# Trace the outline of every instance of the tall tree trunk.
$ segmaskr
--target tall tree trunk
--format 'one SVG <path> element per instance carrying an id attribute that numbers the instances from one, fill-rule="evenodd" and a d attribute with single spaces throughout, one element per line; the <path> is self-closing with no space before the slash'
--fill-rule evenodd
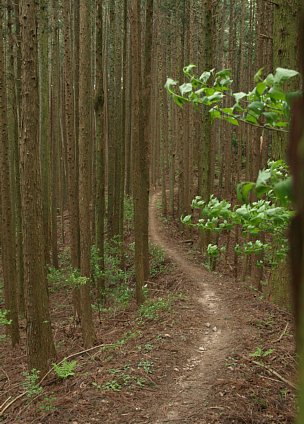
<path id="1" fill-rule="evenodd" d="M 38 54 L 37 43 L 37 9 L 36 2 L 29 2 L 25 0 L 21 0 L 20 26 L 21 30 L 21 57 L 22 61 L 21 76 L 21 91 L 22 133 L 20 145 L 22 214 L 24 258 L 26 321 L 28 366 L 30 370 L 35 368 L 43 372 L 47 370 L 50 359 L 54 356 L 55 350 L 52 335 L 47 292 L 44 246 L 43 212 L 42 205 L 41 180 L 39 161 L 39 145 L 38 141 L 39 127 L 39 89 L 37 69 Z"/>
<path id="2" fill-rule="evenodd" d="M 90 280 L 91 272 L 90 262 L 91 252 L 91 223 L 89 218 L 90 214 L 91 186 L 91 123 L 90 119 L 91 81 L 90 50 L 91 46 L 90 35 L 90 8 L 87 0 L 80 0 L 80 31 L 79 70 L 80 68 L 79 79 L 79 215 L 80 237 L 80 267 L 81 275 Z M 94 343 L 95 339 L 90 294 L 90 283 L 80 286 L 81 310 L 81 321 L 83 337 L 85 347 L 91 347 Z"/>
<path id="3" fill-rule="evenodd" d="M 105 143 L 104 120 L 104 79 L 105 69 L 103 59 L 103 51 L 104 47 L 103 40 L 103 0 L 97 0 L 96 4 L 97 8 L 97 19 L 96 23 L 97 27 L 96 38 L 96 86 L 95 109 L 96 131 L 96 142 L 97 146 L 96 165 L 96 233 L 96 246 L 100 260 L 99 261 L 99 267 L 102 272 L 104 269 L 104 235 L 105 227 L 104 223 L 105 207 Z M 97 282 L 98 299 L 102 300 L 105 286 L 104 282 L 104 278 L 100 277 Z"/>
<path id="4" fill-rule="evenodd" d="M 11 193 L 10 166 L 10 154 L 8 133 L 7 126 L 7 102 L 6 89 L 5 66 L 3 38 L 4 38 L 3 29 L 3 8 L 0 12 L 0 138 L 0 164 L 1 186 L 1 244 L 2 262 L 4 285 L 5 305 L 8 312 L 8 319 L 12 321 L 8 327 L 10 334 L 13 348 L 20 340 L 18 319 L 17 296 L 16 250 L 16 240 L 13 216 Z"/>
<path id="5" fill-rule="evenodd" d="M 67 155 L 67 174 L 68 196 L 69 224 L 70 243 L 71 255 L 71 264 L 73 269 L 80 269 L 80 249 L 79 221 L 78 180 L 77 155 L 78 145 L 78 141 L 75 130 L 74 119 L 76 104 L 74 100 L 73 87 L 72 46 L 71 34 L 72 14 L 71 2 L 66 0 L 63 11 L 64 13 L 64 46 L 65 60 L 64 64 L 65 112 L 66 143 Z M 73 288 L 73 300 L 75 315 L 80 318 L 81 313 L 80 306 L 80 294 L 78 288 Z"/>

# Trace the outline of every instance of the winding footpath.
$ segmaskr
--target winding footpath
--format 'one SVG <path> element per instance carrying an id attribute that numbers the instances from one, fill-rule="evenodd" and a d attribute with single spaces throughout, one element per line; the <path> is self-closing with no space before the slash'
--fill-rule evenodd
<path id="1" fill-rule="evenodd" d="M 182 272 L 187 280 L 192 280 L 199 288 L 197 300 L 200 306 L 202 319 L 199 343 L 188 359 L 186 370 L 182 372 L 174 384 L 168 389 L 169 399 L 164 399 L 156 418 L 152 423 L 157 424 L 174 422 L 179 423 L 196 423 L 205 424 L 204 417 L 204 408 L 207 408 L 206 399 L 219 372 L 220 368 L 225 365 L 225 359 L 233 347 L 235 338 L 238 318 L 225 303 L 225 299 L 217 290 L 219 276 L 211 273 L 191 261 L 180 246 L 175 242 L 169 239 L 161 228 L 157 215 L 157 206 L 158 197 L 156 193 L 151 199 L 150 208 L 150 240 L 162 248 L 167 256 Z M 197 415 L 201 417 L 197 422 Z"/>

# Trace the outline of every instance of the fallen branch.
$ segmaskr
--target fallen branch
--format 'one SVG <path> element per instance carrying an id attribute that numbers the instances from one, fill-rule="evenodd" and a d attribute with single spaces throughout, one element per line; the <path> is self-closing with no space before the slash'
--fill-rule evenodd
<path id="1" fill-rule="evenodd" d="M 271 368 L 268 366 L 262 363 L 257 361 L 251 360 L 252 363 L 266 369 L 267 371 L 278 378 L 283 382 L 292 388 L 296 390 L 297 388 L 295 384 L 285 378 L 276 371 Z"/>
<path id="2" fill-rule="evenodd" d="M 289 325 L 288 321 L 284 330 L 278 339 L 275 340 L 271 343 L 276 343 L 280 341 L 286 333 Z"/>
<path id="3" fill-rule="evenodd" d="M 2 417 L 7 410 L 16 402 L 27 394 L 27 392 L 23 392 L 10 401 L 8 401 L 12 398 L 10 396 L 0 407 L 0 417 Z M 84 354 L 103 347 L 107 345 L 103 344 L 100 344 L 102 345 L 95 346 L 91 348 L 75 353 L 63 358 L 60 362 L 56 364 L 59 365 L 65 361 L 82 355 Z M 40 386 L 47 377 L 53 370 L 53 368 L 51 368 L 42 378 L 39 382 Z"/>

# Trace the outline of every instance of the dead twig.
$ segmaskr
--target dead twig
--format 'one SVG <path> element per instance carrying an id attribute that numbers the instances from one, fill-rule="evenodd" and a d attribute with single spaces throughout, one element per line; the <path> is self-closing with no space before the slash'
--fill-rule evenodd
<path id="1" fill-rule="evenodd" d="M 296 390 L 297 388 L 295 384 L 288 380 L 277 372 L 268 366 L 262 363 L 257 361 L 251 360 L 252 363 L 261 367 L 262 368 L 266 369 L 267 371 L 278 378 L 290 387 Z"/>
<path id="2" fill-rule="evenodd" d="M 289 324 L 287 321 L 286 328 L 285 326 L 284 330 L 278 339 L 275 340 L 271 343 L 277 343 L 283 338 L 287 331 Z"/>

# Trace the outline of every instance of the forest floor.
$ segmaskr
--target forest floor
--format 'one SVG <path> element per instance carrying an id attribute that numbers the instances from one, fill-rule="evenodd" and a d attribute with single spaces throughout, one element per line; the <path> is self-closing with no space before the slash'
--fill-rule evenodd
<path id="1" fill-rule="evenodd" d="M 1 342 L 0 359 L 0 405 L 16 399 L 5 412 L 0 422 L 19 424 L 45 423 L 54 424 L 91 424 L 95 423 L 118 424 L 158 424 L 167 423 L 210 424 L 280 424 L 293 422 L 295 407 L 294 385 L 296 370 L 293 329 L 291 315 L 263 299 L 248 285 L 234 281 L 230 276 L 207 271 L 203 266 L 195 249 L 189 247 L 173 223 L 161 220 L 158 214 L 158 197 L 154 194 L 150 208 L 150 235 L 153 242 L 164 250 L 166 257 L 165 268 L 148 283 L 151 300 L 140 312 L 132 301 L 123 309 L 118 308 L 106 314 L 94 313 L 98 345 L 103 345 L 95 350 L 75 355 L 77 366 L 75 376 L 61 382 L 52 372 L 43 382 L 43 393 L 30 397 L 26 395 L 16 398 L 24 393 L 25 345 L 12 352 L 7 342 Z M 71 319 L 72 313 L 71 297 L 67 288 L 51 292 L 52 318 L 58 361 L 67 356 L 82 351 L 80 330 Z"/>

